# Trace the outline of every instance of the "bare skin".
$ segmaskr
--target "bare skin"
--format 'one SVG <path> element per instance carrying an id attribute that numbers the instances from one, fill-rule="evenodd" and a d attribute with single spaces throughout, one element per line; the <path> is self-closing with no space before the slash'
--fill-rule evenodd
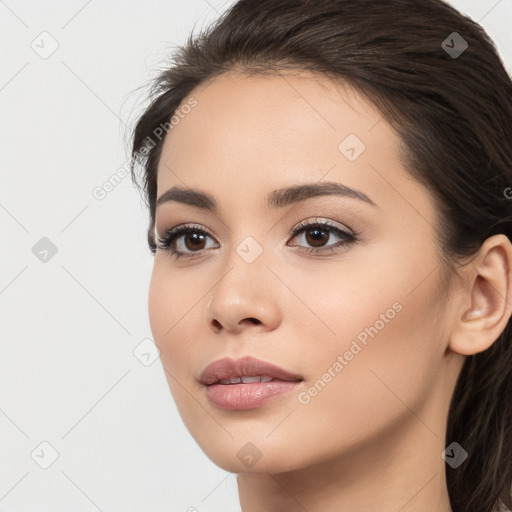
<path id="1" fill-rule="evenodd" d="M 398 137 L 373 106 L 350 87 L 341 88 L 314 74 L 253 77 L 230 73 L 192 91 L 198 103 L 167 135 L 159 165 L 157 198 L 176 185 L 212 194 L 220 209 L 215 213 L 171 200 L 156 207 L 156 233 L 161 237 L 168 229 L 191 222 L 208 233 L 202 249 L 181 235 L 174 248 L 194 256 L 175 259 L 168 250 L 157 250 L 149 293 L 149 320 L 173 396 L 186 427 L 209 458 L 223 469 L 236 473 L 242 512 L 340 512 L 451 512 L 446 484 L 445 431 L 451 396 L 466 356 L 486 350 L 497 338 L 510 318 L 512 247 L 504 235 L 490 238 L 447 288 L 435 231 L 436 213 L 430 193 L 409 175 L 399 158 Z M 198 377 L 208 364 L 222 357 L 238 358 L 248 355 L 273 363 L 304 378 L 296 390 L 250 411 L 226 411 L 211 404 Z M 335 182 L 365 194 L 374 204 L 351 196 L 323 195 L 271 210 L 265 207 L 266 196 L 274 190 L 299 184 Z M 301 222 L 328 222 L 358 238 L 349 243 L 327 227 L 323 245 L 313 245 L 312 227 L 292 237 L 289 233 Z M 237 247 L 262 252 L 249 264 Z M 258 461 L 250 463 L 238 453 L 245 446 Z M 350 133 L 365 144 L 364 152 L 355 138 L 338 148 Z M 306 249 L 315 247 L 324 253 L 308 254 Z M 356 340 L 360 350 L 347 355 Z"/>

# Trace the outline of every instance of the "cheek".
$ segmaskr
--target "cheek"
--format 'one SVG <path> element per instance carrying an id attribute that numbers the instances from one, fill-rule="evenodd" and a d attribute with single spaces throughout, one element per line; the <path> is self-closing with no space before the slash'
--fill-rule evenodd
<path id="1" fill-rule="evenodd" d="M 399 261 L 396 255 L 385 264 L 347 265 L 346 273 L 337 268 L 300 281 L 301 285 L 293 290 L 300 297 L 307 297 L 311 310 L 308 314 L 301 309 L 300 322 L 296 322 L 296 339 L 302 341 L 293 348 L 293 359 L 303 361 L 302 367 L 309 380 L 308 387 L 301 403 L 309 402 L 305 408 L 316 412 L 325 419 L 330 418 L 331 429 L 342 423 L 355 435 L 365 425 L 370 425 L 380 415 L 381 426 L 399 413 L 411 414 L 407 407 L 414 408 L 427 399 L 433 381 L 440 371 L 445 349 L 441 332 L 442 318 L 439 276 L 436 271 L 422 282 L 417 269 Z M 380 254 L 386 254 L 381 247 Z"/>
<path id="2" fill-rule="evenodd" d="M 286 453 L 291 467 L 319 463 L 337 453 L 347 453 L 384 438 L 390 441 L 396 433 L 404 431 L 400 426 L 412 421 L 418 421 L 415 415 L 429 399 L 433 384 L 440 369 L 443 352 L 436 328 L 438 306 L 435 290 L 426 284 L 408 295 L 410 288 L 403 286 L 393 290 L 383 288 L 380 293 L 360 292 L 355 301 L 339 300 L 339 290 L 329 297 L 324 287 L 322 303 L 332 305 L 319 310 L 324 320 L 329 319 L 336 336 L 313 337 L 313 331 L 301 333 L 303 342 L 308 338 L 314 342 L 300 344 L 300 351 L 290 356 L 295 361 L 302 361 L 308 380 L 306 391 L 295 398 L 293 408 L 293 422 L 276 429 L 269 440 L 276 457 L 283 456 L 284 446 L 301 447 L 299 455 Z M 420 417 L 440 435 L 435 418 L 419 413 Z M 260 425 L 248 433 L 257 439 L 261 438 L 261 431 L 267 432 L 269 427 Z M 281 419 L 277 417 L 272 419 L 277 425 Z M 320 445 L 318 439 L 329 440 Z M 262 449 L 271 447 L 262 443 Z M 329 301 L 338 296 L 337 302 Z"/>
<path id="3" fill-rule="evenodd" d="M 160 262 L 154 266 L 149 288 L 148 299 L 148 307 L 149 319 L 154 341 L 160 350 L 162 363 L 165 369 L 177 377 L 183 378 L 190 366 L 187 362 L 194 356 L 194 345 L 193 340 L 200 340 L 200 332 L 195 332 L 199 326 L 197 321 L 198 315 L 202 315 L 204 307 L 204 296 L 208 287 L 201 288 L 190 283 L 198 282 L 192 277 L 187 275 L 186 279 L 180 276 L 179 272 L 171 272 Z"/>
<path id="4" fill-rule="evenodd" d="M 195 401 L 191 401 L 189 393 L 196 393 L 199 386 L 191 386 L 191 379 L 190 370 L 198 355 L 198 348 L 194 341 L 204 338 L 204 333 L 194 332 L 197 326 L 197 316 L 204 304 L 200 299 L 208 289 L 201 290 L 196 286 L 190 286 L 190 281 L 186 281 L 175 274 L 170 273 L 163 265 L 155 265 L 150 283 L 148 298 L 149 319 L 154 340 L 160 351 L 160 359 L 168 385 L 179 413 L 186 425 L 194 425 L 194 414 L 200 415 L 201 410 L 194 413 Z"/>

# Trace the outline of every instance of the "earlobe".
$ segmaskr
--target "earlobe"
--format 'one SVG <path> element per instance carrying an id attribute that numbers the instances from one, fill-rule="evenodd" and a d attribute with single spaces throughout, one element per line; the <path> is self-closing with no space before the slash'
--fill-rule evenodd
<path id="1" fill-rule="evenodd" d="M 488 349 L 499 337 L 507 325 L 512 312 L 512 299 L 511 295 L 512 277 L 512 245 L 506 235 L 493 235 L 485 241 L 478 252 L 466 266 L 463 279 L 464 283 L 460 293 L 465 295 L 460 302 L 461 306 L 456 313 L 450 339 L 450 350 L 463 355 L 472 355 Z"/>

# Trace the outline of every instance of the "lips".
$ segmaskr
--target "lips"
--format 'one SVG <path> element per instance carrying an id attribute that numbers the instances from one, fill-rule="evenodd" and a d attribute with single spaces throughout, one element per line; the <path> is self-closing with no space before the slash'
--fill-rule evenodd
<path id="1" fill-rule="evenodd" d="M 206 367 L 200 375 L 199 380 L 203 385 L 207 386 L 218 383 L 222 381 L 227 384 L 227 378 L 233 385 L 240 381 L 236 378 L 249 377 L 255 377 L 260 376 L 263 382 L 268 381 L 268 379 L 291 382 L 299 382 L 303 380 L 302 376 L 291 373 L 273 364 L 248 356 L 239 359 L 223 358 L 215 361 Z"/>
<path id="2" fill-rule="evenodd" d="M 230 411 L 245 411 L 259 408 L 281 397 L 290 396 L 292 392 L 301 386 L 304 379 L 300 375 L 291 373 L 275 365 L 252 357 L 248 356 L 235 360 L 228 358 L 219 359 L 207 366 L 198 379 L 204 386 L 204 392 L 209 403 L 219 409 Z"/>

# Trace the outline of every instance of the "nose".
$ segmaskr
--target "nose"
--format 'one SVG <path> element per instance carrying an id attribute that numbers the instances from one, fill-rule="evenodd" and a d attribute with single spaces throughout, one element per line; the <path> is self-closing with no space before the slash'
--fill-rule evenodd
<path id="1" fill-rule="evenodd" d="M 279 324 L 280 320 L 279 293 L 278 282 L 273 273 L 267 268 L 266 263 L 262 257 L 252 263 L 248 263 L 236 255 L 229 260 L 229 269 L 211 290 L 209 301 L 205 309 L 205 322 L 209 329 L 216 333 L 220 333 L 224 331 L 237 334 L 246 329 L 256 329 L 260 331 L 267 331 L 275 329 Z"/>

